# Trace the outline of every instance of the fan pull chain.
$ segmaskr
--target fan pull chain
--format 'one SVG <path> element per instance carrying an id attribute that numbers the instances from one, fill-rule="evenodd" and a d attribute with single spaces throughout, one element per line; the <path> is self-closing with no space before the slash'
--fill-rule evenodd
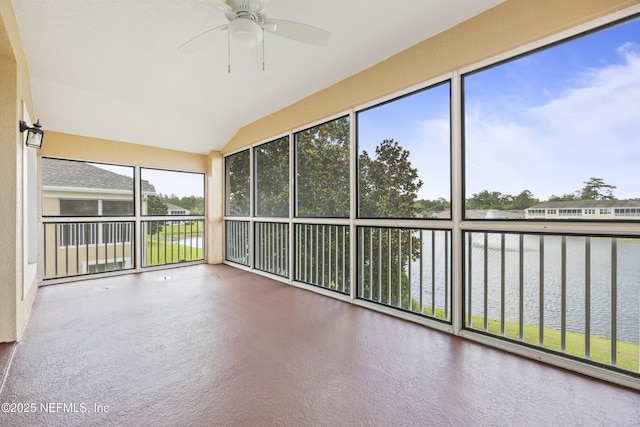
<path id="1" fill-rule="evenodd" d="M 262 40 L 262 70 L 264 73 L 265 69 L 265 45 L 264 32 L 264 28 L 262 28 L 263 35 Z"/>
<path id="2" fill-rule="evenodd" d="M 231 74 L 230 55 L 231 51 L 230 44 L 230 31 L 228 30 L 227 29 L 228 47 L 228 74 Z"/>

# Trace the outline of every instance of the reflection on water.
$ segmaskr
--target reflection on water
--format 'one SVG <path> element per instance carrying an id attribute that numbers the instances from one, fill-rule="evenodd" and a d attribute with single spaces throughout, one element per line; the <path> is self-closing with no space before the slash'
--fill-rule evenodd
<path id="1" fill-rule="evenodd" d="M 420 246 L 420 255 L 417 260 L 412 260 L 410 268 L 405 268 L 405 273 L 410 279 L 411 288 L 410 292 L 411 298 L 429 313 L 441 312 L 437 317 L 449 319 L 449 315 L 451 311 L 451 304 L 450 291 L 451 287 L 450 276 L 450 256 L 448 252 L 450 245 L 450 237 L 448 233 L 440 232 L 431 232 L 432 234 L 424 234 L 420 235 L 423 242 Z M 414 232 L 414 236 L 419 236 L 418 232 Z M 419 298 L 422 293 L 422 300 Z"/>
<path id="2" fill-rule="evenodd" d="M 616 326 L 618 340 L 633 342 L 639 342 L 640 326 L 640 239 L 566 237 L 566 246 L 563 252 L 561 236 L 523 235 L 521 255 L 519 235 L 505 235 L 505 251 L 501 251 L 501 236 L 497 234 L 488 234 L 486 256 L 484 248 L 484 234 L 474 233 L 472 243 L 471 278 L 465 277 L 467 291 L 471 287 L 471 311 L 473 316 L 484 316 L 485 292 L 487 299 L 487 316 L 492 319 L 501 319 L 502 283 L 504 279 L 505 319 L 509 322 L 518 322 L 520 314 L 520 274 L 523 282 L 522 301 L 524 324 L 540 324 L 541 306 L 544 327 L 560 329 L 563 299 L 562 282 L 566 283 L 566 330 L 583 334 L 589 318 L 591 335 L 610 337 L 612 316 L 617 318 Z M 520 256 L 524 267 L 520 270 Z"/>

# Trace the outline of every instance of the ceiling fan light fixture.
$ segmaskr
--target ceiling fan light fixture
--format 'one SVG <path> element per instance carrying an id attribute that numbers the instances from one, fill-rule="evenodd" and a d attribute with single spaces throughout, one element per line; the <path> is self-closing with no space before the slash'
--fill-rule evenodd
<path id="1" fill-rule="evenodd" d="M 231 21 L 228 26 L 230 36 L 233 41 L 247 47 L 252 47 L 257 45 L 263 40 L 263 30 L 259 24 L 251 19 L 243 18 L 238 18 Z"/>

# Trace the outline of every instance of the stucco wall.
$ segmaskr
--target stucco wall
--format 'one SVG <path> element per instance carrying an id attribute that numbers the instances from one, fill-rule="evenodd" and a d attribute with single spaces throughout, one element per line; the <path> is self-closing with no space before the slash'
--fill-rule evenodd
<path id="1" fill-rule="evenodd" d="M 145 167 L 171 169 L 195 172 L 206 173 L 208 169 L 208 155 L 197 154 L 114 141 L 68 134 L 52 131 L 46 131 L 43 146 L 39 153 L 43 156 L 79 160 L 128 165 L 139 165 Z"/>
<path id="2" fill-rule="evenodd" d="M 0 0 L 0 141 L 2 152 L 0 159 L 0 201 L 0 219 L 3 224 L 3 232 L 0 237 L 0 310 L 0 342 L 19 340 L 25 326 L 36 291 L 34 269 L 26 272 L 24 268 L 25 237 L 23 231 L 23 219 L 25 215 L 23 207 L 23 157 L 26 149 L 22 142 L 22 136 L 19 131 L 19 122 L 22 118 L 23 101 L 33 117 L 33 113 L 29 75 L 21 44 L 17 25 L 10 0 Z M 27 295 L 23 295 L 24 280 L 32 282 Z"/>
<path id="3" fill-rule="evenodd" d="M 16 64 L 10 58 L 0 57 L 0 116 L 4 118 L 0 124 L 0 139 L 2 146 L 3 156 L 0 156 L 0 178 L 3 183 L 0 187 L 0 198 L 3 202 L 0 206 L 0 217 L 4 223 L 3 232 L 0 236 L 0 257 L 3 261 L 0 265 L 0 341 L 8 341 L 15 340 L 15 329 L 16 307 L 13 302 L 16 298 L 16 289 L 15 284 L 17 277 L 16 240 L 18 227 L 15 216 L 16 198 L 16 158 L 17 154 L 15 130 L 8 121 L 18 121 L 15 107 L 16 93 Z"/>
<path id="4" fill-rule="evenodd" d="M 207 210 L 208 214 L 207 219 L 207 226 L 208 234 L 206 243 L 208 249 L 207 253 L 209 264 L 216 264 L 224 262 L 223 245 L 223 225 L 222 221 L 223 213 L 223 160 L 222 155 L 218 152 L 210 152 L 208 159 L 209 170 L 208 177 L 208 203 Z"/>
<path id="5" fill-rule="evenodd" d="M 450 72 L 509 51 L 622 9 L 640 3 L 638 0 L 629 1 L 611 0 L 508 0 L 496 7 L 440 34 L 424 41 L 382 62 L 277 112 L 263 118 L 242 128 L 221 151 L 225 154 L 242 148 L 250 144 L 263 141 L 288 131 L 415 86 Z"/>

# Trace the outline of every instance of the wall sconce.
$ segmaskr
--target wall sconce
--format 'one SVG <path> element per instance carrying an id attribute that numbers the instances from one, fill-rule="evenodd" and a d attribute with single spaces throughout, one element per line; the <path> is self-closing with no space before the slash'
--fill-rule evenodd
<path id="1" fill-rule="evenodd" d="M 27 131 L 26 145 L 29 147 L 33 147 L 39 149 L 42 147 L 44 132 L 40 129 L 39 118 L 38 121 L 32 126 L 34 127 L 29 127 L 24 121 L 20 120 L 20 132 L 22 133 L 25 131 Z"/>

